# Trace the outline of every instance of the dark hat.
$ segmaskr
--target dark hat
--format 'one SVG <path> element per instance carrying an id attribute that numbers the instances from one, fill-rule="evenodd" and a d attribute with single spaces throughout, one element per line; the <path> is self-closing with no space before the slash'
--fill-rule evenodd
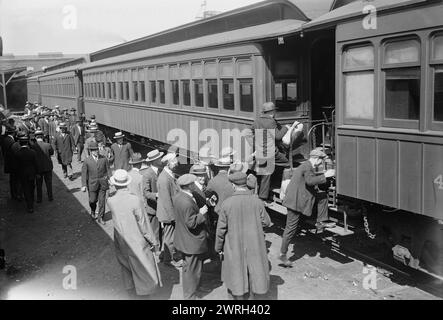
<path id="1" fill-rule="evenodd" d="M 145 160 L 142 157 L 141 153 L 134 153 L 131 158 L 129 162 L 129 164 L 136 164 L 141 163 Z"/>
<path id="2" fill-rule="evenodd" d="M 313 158 L 326 158 L 327 156 L 324 152 L 318 149 L 315 149 L 310 152 L 310 157 Z"/>
<path id="3" fill-rule="evenodd" d="M 247 177 L 246 173 L 241 172 L 237 172 L 228 176 L 229 181 L 234 184 L 240 186 L 245 186 L 247 183 Z"/>
<path id="4" fill-rule="evenodd" d="M 189 172 L 190 174 L 199 175 L 204 175 L 208 172 L 206 172 L 206 167 L 200 164 L 196 164 L 191 167 Z"/>
<path id="5" fill-rule="evenodd" d="M 195 175 L 191 174 L 185 174 L 183 175 L 177 179 L 177 182 L 179 186 L 185 186 L 191 184 L 195 182 L 197 177 Z"/>
<path id="6" fill-rule="evenodd" d="M 93 141 L 89 144 L 88 149 L 91 150 L 97 150 L 98 148 L 98 143 L 95 141 Z"/>
<path id="7" fill-rule="evenodd" d="M 17 134 L 17 139 L 21 141 L 25 141 L 29 140 L 29 137 L 25 132 L 21 131 Z"/>
<path id="8" fill-rule="evenodd" d="M 90 119 L 96 119 L 96 116 L 95 115 L 91 115 Z"/>
<path id="9" fill-rule="evenodd" d="M 162 157 L 164 153 L 159 151 L 159 150 L 156 149 L 151 151 L 147 154 L 147 158 L 143 161 L 147 162 L 150 162 L 160 158 Z"/>

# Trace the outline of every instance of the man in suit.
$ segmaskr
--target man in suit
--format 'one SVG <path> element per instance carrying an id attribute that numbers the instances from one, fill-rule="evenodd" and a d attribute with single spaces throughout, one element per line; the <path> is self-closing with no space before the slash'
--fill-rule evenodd
<path id="1" fill-rule="evenodd" d="M 55 137 L 57 133 L 57 131 L 56 130 L 58 125 L 54 114 L 52 114 L 49 116 L 48 129 L 49 137 L 49 141 L 48 141 L 53 147 L 54 149 L 55 143 Z"/>
<path id="2" fill-rule="evenodd" d="M 145 200 L 146 208 L 149 220 L 155 236 L 158 242 L 160 242 L 160 227 L 158 219 L 156 215 L 157 209 L 157 203 L 158 195 L 157 182 L 159 173 L 161 166 L 161 159 L 164 153 L 157 150 L 153 150 L 148 153 L 145 162 L 150 165 L 147 168 L 141 169 L 140 173 L 142 174 L 143 180 L 143 195 Z"/>
<path id="3" fill-rule="evenodd" d="M 282 238 L 281 252 L 279 258 L 284 266 L 291 266 L 292 264 L 287 257 L 288 246 L 295 235 L 301 215 L 311 216 L 314 205 L 317 202 L 317 222 L 316 224 L 317 232 L 321 232 L 326 227 L 333 226 L 325 222 L 328 220 L 328 204 L 327 193 L 319 191 L 318 186 L 327 182 L 327 178 L 335 176 L 335 169 L 329 169 L 323 174 L 317 175 L 314 170 L 315 167 L 319 166 L 327 155 L 319 149 L 313 149 L 310 154 L 309 160 L 303 163 L 295 169 L 288 185 L 282 205 L 287 208 L 287 217 L 286 226 Z"/>
<path id="4" fill-rule="evenodd" d="M 35 181 L 38 170 L 37 159 L 36 152 L 29 147 L 29 136 L 22 132 L 18 137 L 20 148 L 16 153 L 15 158 L 17 162 L 18 174 L 20 180 L 24 195 L 27 209 L 28 213 L 34 213 L 34 197 Z"/>
<path id="5" fill-rule="evenodd" d="M 110 147 L 106 146 L 105 142 L 102 140 L 97 140 L 98 145 L 99 149 L 99 155 L 100 155 L 106 158 L 108 161 L 109 166 L 111 166 L 114 160 L 112 150 L 111 151 Z"/>
<path id="6" fill-rule="evenodd" d="M 151 230 L 150 225 L 143 212 L 142 205 L 137 196 L 131 193 L 127 188 L 132 179 L 125 170 L 118 169 L 110 179 L 117 191 L 115 195 L 109 198 L 107 202 L 112 214 L 112 218 L 114 227 L 114 242 L 116 257 L 121 267 L 124 285 L 130 296 L 141 295 L 148 295 L 154 293 L 157 288 L 162 285 L 160 273 L 154 256 L 153 251 L 157 244 Z"/>
<path id="7" fill-rule="evenodd" d="M 4 160 L 4 173 L 9 174 L 9 182 L 11 197 L 14 200 L 19 200 L 21 197 L 20 187 L 20 183 L 18 178 L 18 174 L 17 165 L 15 161 L 15 154 L 13 146 L 15 142 L 15 127 L 9 127 L 9 125 L 6 129 L 5 136 L 2 141 L 1 147 Z"/>
<path id="8" fill-rule="evenodd" d="M 70 169 L 71 173 L 69 176 L 70 180 L 73 172 L 72 165 L 72 159 L 75 148 L 74 140 L 67 130 L 67 125 L 63 122 L 59 125 L 61 132 L 56 135 L 55 144 L 55 149 L 57 154 L 57 158 L 62 167 L 63 172 L 66 179 L 68 176 L 68 166 Z"/>
<path id="9" fill-rule="evenodd" d="M 176 219 L 176 228 L 174 236 L 174 246 L 183 253 L 184 258 L 183 273 L 183 298 L 186 300 L 196 299 L 202 271 L 203 261 L 203 256 L 208 250 L 207 243 L 206 220 L 205 216 L 208 210 L 205 205 L 200 210 L 192 193 L 191 186 L 196 182 L 196 176 L 191 174 L 185 174 L 176 181 L 182 190 L 173 197 L 173 203 Z"/>
<path id="10" fill-rule="evenodd" d="M 105 224 L 103 218 L 105 211 L 105 204 L 106 192 L 109 188 L 108 180 L 110 176 L 110 172 L 107 159 L 98 154 L 98 146 L 96 142 L 90 143 L 89 150 L 91 155 L 83 161 L 82 172 L 82 191 L 85 192 L 88 190 L 89 199 L 89 203 L 91 210 L 91 218 L 98 219 L 98 223 Z M 98 218 L 95 213 L 98 201 L 99 209 Z"/>
<path id="11" fill-rule="evenodd" d="M 73 138 L 75 147 L 76 147 L 77 151 L 77 158 L 78 162 L 82 162 L 81 156 L 82 156 L 85 140 L 85 132 L 83 124 L 80 118 L 76 119 L 76 123 L 72 126 L 71 130 L 71 134 Z"/>
<path id="12" fill-rule="evenodd" d="M 124 142 L 125 135 L 121 132 L 117 132 L 113 138 L 117 141 L 111 145 L 111 149 L 113 153 L 114 157 L 114 170 L 123 169 L 127 171 L 130 169 L 129 164 L 129 160 L 132 156 L 133 152 L 130 142 Z"/>
<path id="13" fill-rule="evenodd" d="M 162 162 L 165 166 L 159 176 L 157 183 L 158 194 L 157 209 L 157 217 L 162 226 L 162 253 L 160 257 L 165 264 L 171 264 L 176 267 L 181 267 L 183 262 L 180 253 L 176 251 L 173 244 L 175 225 L 175 216 L 172 197 L 179 191 L 173 171 L 177 166 L 178 162 L 176 154 L 172 153 L 169 153 L 162 158 Z"/>
<path id="14" fill-rule="evenodd" d="M 44 112 L 38 121 L 38 125 L 40 129 L 43 133 L 43 141 L 45 142 L 49 142 L 49 117 L 47 112 Z"/>
<path id="15" fill-rule="evenodd" d="M 37 193 L 37 203 L 42 203 L 42 189 L 43 179 L 45 182 L 46 188 L 49 201 L 53 201 L 52 180 L 53 163 L 52 162 L 51 157 L 54 153 L 52 146 L 48 143 L 43 141 L 43 137 L 44 135 L 43 131 L 36 131 L 35 136 L 36 140 L 37 141 L 31 144 L 31 148 L 35 151 L 37 156 L 38 172 L 36 179 Z"/>

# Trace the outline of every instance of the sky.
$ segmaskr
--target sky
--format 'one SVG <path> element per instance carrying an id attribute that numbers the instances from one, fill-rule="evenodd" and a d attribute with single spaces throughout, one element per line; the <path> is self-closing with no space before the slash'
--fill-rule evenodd
<path id="1" fill-rule="evenodd" d="M 34 54 L 45 52 L 62 52 L 66 54 L 81 54 L 88 53 L 194 21 L 197 15 L 202 13 L 201 6 L 204 0 L 57 0 L 0 0 L 0 35 L 3 40 L 3 54 L 11 53 L 15 55 Z M 262 0 L 206 0 L 206 9 L 223 12 L 255 3 Z"/>

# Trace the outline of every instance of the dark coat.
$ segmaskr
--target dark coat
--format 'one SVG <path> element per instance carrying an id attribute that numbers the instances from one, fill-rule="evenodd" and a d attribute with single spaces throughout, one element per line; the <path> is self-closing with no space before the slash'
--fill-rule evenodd
<path id="1" fill-rule="evenodd" d="M 60 164 L 66 165 L 71 164 L 73 155 L 73 151 L 75 150 L 75 146 L 74 141 L 71 135 L 70 135 L 68 131 L 63 139 L 61 132 L 57 134 L 55 140 L 55 148 L 57 153 L 57 157 Z"/>
<path id="2" fill-rule="evenodd" d="M 15 158 L 17 162 L 18 174 L 21 179 L 31 180 L 35 179 L 38 172 L 37 156 L 35 151 L 28 146 L 23 146 L 16 152 Z"/>
<path id="3" fill-rule="evenodd" d="M 14 159 L 14 154 L 12 146 L 15 142 L 14 138 L 8 135 L 3 138 L 1 147 L 2 149 L 2 154 L 4 158 L 4 173 L 9 173 L 7 174 L 14 173 L 16 170 L 16 165 Z"/>
<path id="4" fill-rule="evenodd" d="M 251 127 L 252 133 L 253 131 L 255 138 L 257 132 L 254 130 L 261 129 L 270 129 L 265 132 L 261 133 L 264 135 L 261 141 L 263 143 L 255 145 L 258 158 L 268 158 L 274 156 L 274 154 L 267 154 L 266 150 L 269 150 L 273 143 L 276 146 L 282 139 L 289 129 L 285 126 L 281 126 L 274 118 L 270 116 L 265 114 L 261 114 L 254 122 Z M 278 148 L 275 147 L 275 153 L 276 155 L 278 152 Z M 271 130 L 276 130 L 273 135 Z M 276 141 L 270 141 L 273 137 Z"/>
<path id="5" fill-rule="evenodd" d="M 206 197 L 208 197 L 213 192 L 216 192 L 218 201 L 214 210 L 218 213 L 222 204 L 224 200 L 230 197 L 234 192 L 234 190 L 231 182 L 229 182 L 228 177 L 227 171 L 221 170 L 215 177 L 210 180 L 205 191 Z"/>
<path id="6" fill-rule="evenodd" d="M 133 153 L 133 151 L 130 143 L 124 143 L 121 147 L 116 143 L 115 143 L 111 145 L 111 149 L 114 155 L 114 168 L 115 170 L 119 169 L 123 169 L 127 171 L 131 170 L 130 169 L 129 161 Z"/>
<path id="7" fill-rule="evenodd" d="M 51 145 L 50 144 L 43 141 L 38 141 L 31 144 L 31 148 L 36 152 L 37 158 L 38 173 L 40 174 L 44 172 L 48 172 L 53 170 L 53 164 L 51 158 L 51 157 L 54 153 L 54 151 Z"/>
<path id="8" fill-rule="evenodd" d="M 43 132 L 44 136 L 48 136 L 49 134 L 49 124 L 44 118 L 40 118 L 38 122 L 38 125 Z"/>
<path id="9" fill-rule="evenodd" d="M 157 181 L 157 188 L 159 195 L 157 201 L 157 210 L 156 214 L 159 221 L 165 223 L 167 223 L 175 220 L 175 217 L 173 205 L 173 198 L 179 189 L 176 183 L 175 178 L 171 177 L 169 173 L 164 170 L 160 174 Z"/>
<path id="10" fill-rule="evenodd" d="M 76 123 L 72 126 L 71 130 L 71 134 L 73 138 L 74 142 L 75 145 L 82 144 L 86 143 L 85 142 L 85 132 L 84 128 L 82 124 L 80 124 L 80 129 L 77 123 Z"/>
<path id="11" fill-rule="evenodd" d="M 143 177 L 143 193 L 146 204 L 147 212 L 150 215 L 156 215 L 157 207 L 157 200 L 156 193 L 158 192 L 157 185 L 158 176 L 152 168 L 153 167 L 149 167 L 140 171 Z"/>
<path id="12" fill-rule="evenodd" d="M 300 212 L 304 215 L 311 216 L 313 207 L 315 202 L 315 195 L 317 192 L 317 185 L 326 183 L 326 178 L 324 174 L 318 175 L 315 174 L 312 164 L 307 160 L 294 170 L 292 177 L 287 187 L 282 205 L 292 210 Z"/>
<path id="13" fill-rule="evenodd" d="M 233 295 L 242 295 L 249 292 L 249 284 L 251 285 L 253 293 L 259 294 L 263 294 L 267 292 L 269 288 L 269 267 L 263 226 L 269 226 L 271 222 L 263 203 L 257 196 L 250 194 L 250 191 L 236 191 L 232 196 L 224 201 L 221 208 L 217 225 L 215 248 L 217 252 L 224 251 L 224 259 L 222 263 L 222 273 L 221 278 L 227 288 L 231 290 Z"/>
<path id="14" fill-rule="evenodd" d="M 207 234 L 205 226 L 206 222 L 205 216 L 199 213 L 199 209 L 196 203 L 192 197 L 184 192 L 178 192 L 173 199 L 173 203 L 176 220 L 174 235 L 174 247 L 182 252 L 186 254 L 202 254 L 208 251 L 207 240 Z"/>
<path id="15" fill-rule="evenodd" d="M 82 167 L 82 186 L 86 186 L 89 191 L 97 191 L 99 188 L 106 191 L 109 187 L 108 180 L 110 176 L 110 171 L 107 159 L 99 155 L 98 160 L 99 161 L 95 161 L 92 156 L 90 156 L 84 160 Z"/>

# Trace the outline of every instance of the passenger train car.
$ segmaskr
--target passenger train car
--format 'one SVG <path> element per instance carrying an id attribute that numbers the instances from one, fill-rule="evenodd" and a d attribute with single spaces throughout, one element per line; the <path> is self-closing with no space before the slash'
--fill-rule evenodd
<path id="1" fill-rule="evenodd" d="M 443 276 L 443 107 L 442 103 L 443 81 L 443 1 L 407 0 L 340 1 L 269 0 L 90 54 L 91 62 L 56 70 L 28 79 L 31 102 L 36 99 L 48 106 L 76 107 L 88 116 L 95 115 L 100 125 L 111 132 L 118 130 L 126 131 L 132 138 L 147 139 L 167 145 L 173 143 L 168 137 L 170 130 L 181 129 L 188 134 L 195 124 L 199 131 L 210 128 L 218 130 L 247 128 L 260 111 L 260 106 L 267 101 L 276 101 L 277 118 L 283 125 L 298 120 L 304 123 L 308 143 L 299 151 L 306 156 L 310 149 L 319 145 L 328 150 L 337 167 L 337 174 L 333 208 L 346 216 L 363 215 L 367 234 L 384 244 L 398 259 L 415 268 L 423 268 Z M 204 141 L 194 150 L 187 144 L 187 151 L 197 151 Z"/>

